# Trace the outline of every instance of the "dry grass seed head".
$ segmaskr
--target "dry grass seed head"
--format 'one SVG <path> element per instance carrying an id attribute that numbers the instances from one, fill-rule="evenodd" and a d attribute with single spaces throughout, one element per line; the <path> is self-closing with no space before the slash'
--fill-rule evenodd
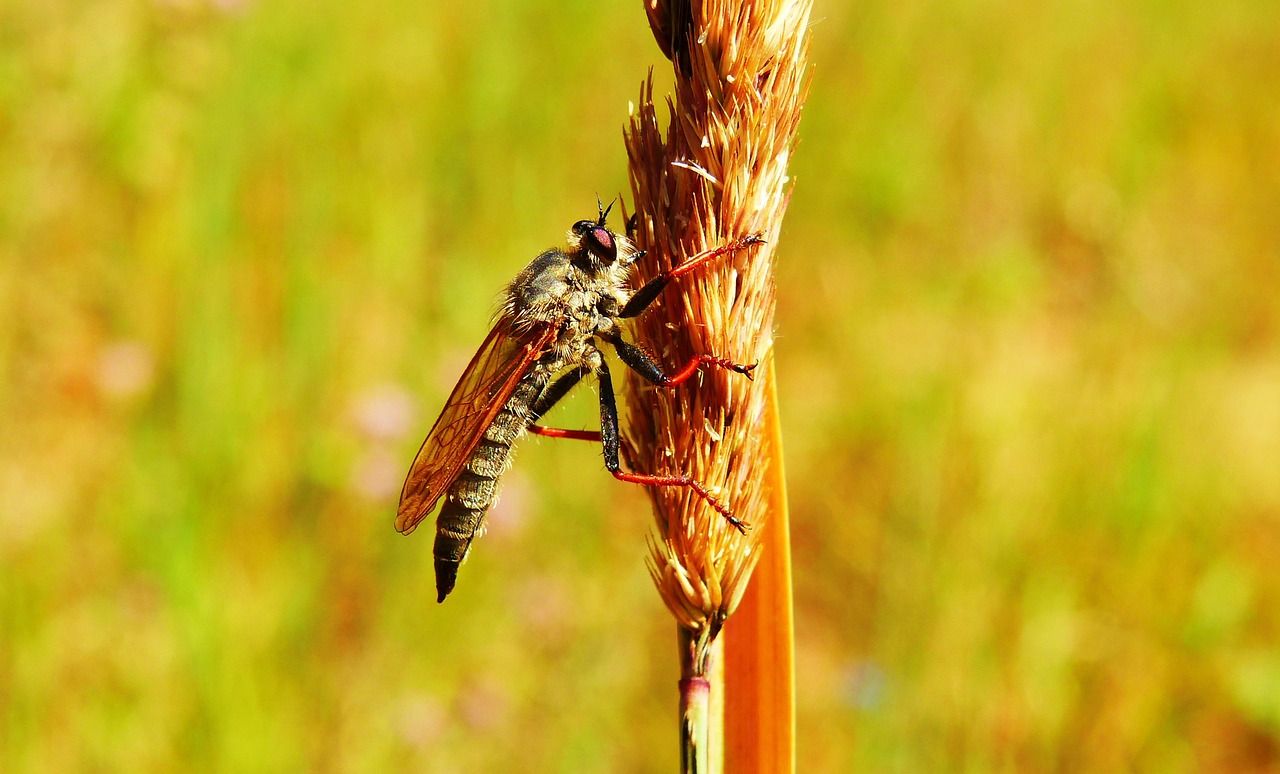
<path id="1" fill-rule="evenodd" d="M 774 319 L 773 250 L 788 197 L 787 165 L 806 90 L 808 0 L 744 3 L 714 0 L 686 3 L 651 0 L 645 5 L 656 37 L 678 68 L 675 101 L 667 101 L 672 120 L 665 136 L 658 123 L 651 80 L 644 85 L 626 137 L 639 220 L 637 239 L 650 253 L 641 270 L 640 282 L 692 255 L 753 232 L 763 232 L 770 243 L 744 250 L 682 279 L 637 322 L 638 338 L 657 349 L 663 362 L 677 364 L 704 352 L 769 367 Z M 638 468 L 647 472 L 683 472 L 707 484 L 745 520 L 759 527 L 768 516 L 760 480 L 768 451 L 759 431 L 767 409 L 764 385 L 721 370 L 703 370 L 699 379 L 675 391 L 657 391 L 630 374 L 631 411 L 627 439 Z M 758 529 L 742 536 L 692 491 L 673 487 L 651 489 L 658 530 L 651 544 L 650 571 L 664 600 L 682 627 L 713 635 L 740 600 L 758 555 Z"/>

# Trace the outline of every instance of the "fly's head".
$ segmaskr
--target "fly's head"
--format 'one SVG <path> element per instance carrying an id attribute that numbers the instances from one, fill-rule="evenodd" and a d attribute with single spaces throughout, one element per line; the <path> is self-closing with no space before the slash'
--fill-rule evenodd
<path id="1" fill-rule="evenodd" d="M 588 254 L 593 264 L 603 268 L 611 266 L 618 258 L 619 236 L 605 227 L 603 217 L 599 221 L 582 220 L 575 223 L 570 230 L 570 246 Z"/>
<path id="2" fill-rule="evenodd" d="M 613 205 L 606 206 L 598 206 L 598 218 L 594 220 L 581 220 L 573 224 L 569 232 L 569 247 L 575 252 L 598 273 L 612 275 L 628 266 L 640 257 L 641 253 L 637 252 L 629 238 L 611 230 L 606 225 L 606 220 Z"/>

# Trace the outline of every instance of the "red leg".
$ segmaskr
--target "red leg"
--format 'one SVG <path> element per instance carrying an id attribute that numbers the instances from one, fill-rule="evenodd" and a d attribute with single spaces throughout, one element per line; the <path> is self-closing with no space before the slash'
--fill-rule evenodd
<path id="1" fill-rule="evenodd" d="M 546 437 L 571 439 L 593 441 L 597 442 L 601 441 L 601 435 L 599 431 L 579 430 L 573 430 L 545 427 L 535 424 L 528 427 L 528 432 Z"/>
<path id="2" fill-rule="evenodd" d="M 661 475 L 652 475 L 624 472 L 619 470 L 610 472 L 617 480 L 648 486 L 676 486 L 689 488 L 710 505 L 741 533 L 746 534 L 748 525 L 737 518 L 728 507 L 722 504 L 699 482 L 687 476 Z"/>
<path id="3" fill-rule="evenodd" d="M 738 530 L 745 533 L 747 525 L 733 515 L 732 511 L 720 502 L 699 482 L 690 477 L 681 475 L 651 475 L 621 471 L 619 454 L 622 443 L 620 438 L 616 402 L 610 373 L 606 362 L 601 362 L 596 373 L 600 386 L 601 430 L 600 434 L 606 467 L 615 478 L 622 481 L 649 486 L 675 486 L 688 487 L 709 504 Z"/>
<path id="4" fill-rule="evenodd" d="M 662 292 L 669 282 L 690 272 L 700 266 L 719 257 L 750 246 L 764 243 L 763 233 L 756 233 L 732 241 L 719 247 L 698 254 L 674 268 L 659 274 L 637 291 L 624 306 L 618 316 L 622 318 L 630 318 L 641 314 Z"/>
<path id="5" fill-rule="evenodd" d="M 665 273 L 666 279 L 675 279 L 693 270 L 699 266 L 726 254 L 757 244 L 764 243 L 763 234 L 758 232 L 732 241 L 710 250 L 698 254 Z"/>
<path id="6" fill-rule="evenodd" d="M 753 373 L 758 364 L 744 365 L 735 363 L 725 358 L 703 354 L 694 357 L 685 367 L 676 373 L 668 376 L 662 386 L 667 388 L 679 386 L 693 376 L 702 365 L 714 365 L 744 375 L 753 381 Z"/>

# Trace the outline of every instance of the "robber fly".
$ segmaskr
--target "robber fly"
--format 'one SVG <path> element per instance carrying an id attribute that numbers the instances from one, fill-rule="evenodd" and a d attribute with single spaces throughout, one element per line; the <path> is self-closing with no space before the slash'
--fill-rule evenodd
<path id="1" fill-rule="evenodd" d="M 395 528 L 406 535 L 414 530 L 445 497 L 437 519 L 434 552 L 438 602 L 442 602 L 454 587 L 458 570 L 495 499 L 498 478 L 506 469 L 514 442 L 527 431 L 544 436 L 601 441 L 607 470 L 619 480 L 650 486 L 677 486 L 690 488 L 741 531 L 746 527 L 698 481 L 684 475 L 654 475 L 623 471 L 620 466 L 618 412 L 609 368 L 599 348 L 599 341 L 612 345 L 623 362 L 657 387 L 676 387 L 704 366 L 716 366 L 751 377 L 755 365 L 740 365 L 720 357 L 700 354 L 674 374 L 668 374 L 647 351 L 623 339 L 618 322 L 642 313 L 671 281 L 716 258 L 764 241 L 757 233 L 697 255 L 673 269 L 660 274 L 634 294 L 625 287 L 630 267 L 644 255 L 627 237 L 609 230 L 604 223 L 611 207 L 598 210 L 598 220 L 579 220 L 569 229 L 566 248 L 552 248 L 538 255 L 508 286 L 493 327 L 464 372 L 414 460 L 401 493 Z M 536 422 L 588 374 L 594 374 L 599 384 L 601 427 L 599 431 L 564 430 L 539 426 Z"/>

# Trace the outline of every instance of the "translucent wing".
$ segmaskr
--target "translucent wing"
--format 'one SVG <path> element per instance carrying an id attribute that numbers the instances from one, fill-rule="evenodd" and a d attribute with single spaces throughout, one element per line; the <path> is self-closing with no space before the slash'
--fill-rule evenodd
<path id="1" fill-rule="evenodd" d="M 416 456 L 402 489 L 396 522 L 396 530 L 408 535 L 430 513 L 464 465 L 467 459 L 531 365 L 552 341 L 554 331 L 548 326 L 542 326 L 518 337 L 510 334 L 506 326 L 500 322 L 491 331 L 465 370 Z"/>

